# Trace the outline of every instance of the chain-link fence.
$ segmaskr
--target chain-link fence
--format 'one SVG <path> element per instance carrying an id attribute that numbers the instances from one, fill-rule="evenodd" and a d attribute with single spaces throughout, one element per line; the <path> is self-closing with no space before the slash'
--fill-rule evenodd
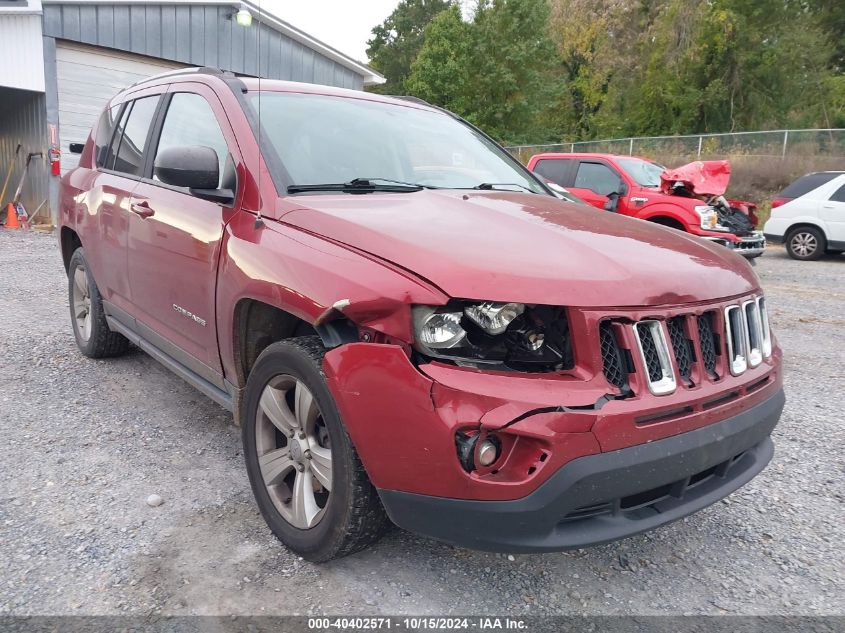
<path id="1" fill-rule="evenodd" d="M 637 137 L 543 145 L 521 145 L 506 148 L 524 164 L 533 154 L 549 152 L 583 152 L 634 155 L 656 158 L 667 157 L 685 157 L 691 160 L 744 156 L 774 157 L 778 158 L 823 156 L 842 159 L 845 167 L 845 128 L 824 129 L 781 130 L 711 134 L 644 137 Z"/>

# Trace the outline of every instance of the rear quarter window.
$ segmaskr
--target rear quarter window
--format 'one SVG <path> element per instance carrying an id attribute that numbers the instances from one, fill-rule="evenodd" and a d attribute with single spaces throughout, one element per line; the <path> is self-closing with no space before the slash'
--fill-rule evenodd
<path id="1" fill-rule="evenodd" d="M 845 203 L 845 185 L 842 185 L 831 195 L 830 200 L 832 201 Z"/>
<path id="2" fill-rule="evenodd" d="M 799 178 L 779 193 L 778 197 L 794 199 L 804 195 L 813 190 L 825 184 L 843 172 L 820 172 L 805 175 Z"/>

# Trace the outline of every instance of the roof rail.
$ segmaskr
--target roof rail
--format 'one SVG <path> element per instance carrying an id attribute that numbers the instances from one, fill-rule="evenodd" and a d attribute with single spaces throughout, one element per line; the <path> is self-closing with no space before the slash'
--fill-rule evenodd
<path id="1" fill-rule="evenodd" d="M 129 89 L 152 80 L 191 74 L 203 74 L 217 76 L 224 80 L 231 88 L 247 92 L 246 86 L 232 71 L 225 71 L 215 67 L 206 66 L 204 67 L 189 67 L 162 72 L 142 79 L 127 87 Z"/>
<path id="2" fill-rule="evenodd" d="M 435 108 L 438 107 L 420 98 L 410 95 L 384 95 L 389 97 L 406 101 Z"/>

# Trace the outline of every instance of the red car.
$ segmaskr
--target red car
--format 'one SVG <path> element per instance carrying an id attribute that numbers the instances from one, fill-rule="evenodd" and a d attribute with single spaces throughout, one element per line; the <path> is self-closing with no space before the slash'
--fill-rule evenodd
<path id="1" fill-rule="evenodd" d="M 555 199 L 546 186 L 480 131 L 449 113 L 418 102 L 313 85 L 243 79 L 205 69 L 162 75 L 128 88 L 109 103 L 81 151 L 79 166 L 61 179 L 61 239 L 75 339 L 86 357 L 115 356 L 134 343 L 233 413 L 242 428 L 246 467 L 259 507 L 271 529 L 289 548 L 314 561 L 354 552 L 377 539 L 387 522 L 455 544 L 488 550 L 529 552 L 576 548 L 621 538 L 679 519 L 732 493 L 762 470 L 772 455 L 771 433 L 783 408 L 781 353 L 770 331 L 765 299 L 750 265 L 727 250 L 672 230 Z"/>
<path id="2" fill-rule="evenodd" d="M 724 198 L 730 173 L 728 161 L 698 161 L 671 171 L 658 164 L 639 157 L 604 154 L 546 153 L 532 156 L 527 167 L 545 179 L 565 188 L 596 207 L 681 230 L 725 246 L 748 258 L 756 258 L 764 252 L 766 243 L 762 232 L 757 230 L 756 204 Z"/>

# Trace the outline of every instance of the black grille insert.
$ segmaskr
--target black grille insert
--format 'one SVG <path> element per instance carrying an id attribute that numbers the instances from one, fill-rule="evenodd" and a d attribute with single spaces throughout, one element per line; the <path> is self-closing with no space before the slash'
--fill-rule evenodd
<path id="1" fill-rule="evenodd" d="M 707 372 L 713 378 L 717 378 L 716 367 L 716 351 L 717 347 L 716 336 L 713 324 L 713 312 L 706 312 L 698 317 L 697 322 L 699 336 L 702 356 L 702 361 Z"/>
<path id="2" fill-rule="evenodd" d="M 627 373 L 621 350 L 619 346 L 610 321 L 603 321 L 600 325 L 600 343 L 604 374 L 609 383 L 621 389 L 625 388 L 627 384 Z"/>
<path id="3" fill-rule="evenodd" d="M 663 377 L 663 371 L 655 341 L 649 332 L 645 332 L 640 337 L 640 342 L 649 378 L 651 382 L 659 382 Z"/>
<path id="4" fill-rule="evenodd" d="M 694 357 L 692 347 L 689 340 L 686 335 L 684 326 L 685 316 L 678 316 L 668 320 L 668 329 L 673 349 L 679 372 L 682 378 L 687 385 L 692 385 L 691 377 L 692 365 L 694 361 Z"/>

